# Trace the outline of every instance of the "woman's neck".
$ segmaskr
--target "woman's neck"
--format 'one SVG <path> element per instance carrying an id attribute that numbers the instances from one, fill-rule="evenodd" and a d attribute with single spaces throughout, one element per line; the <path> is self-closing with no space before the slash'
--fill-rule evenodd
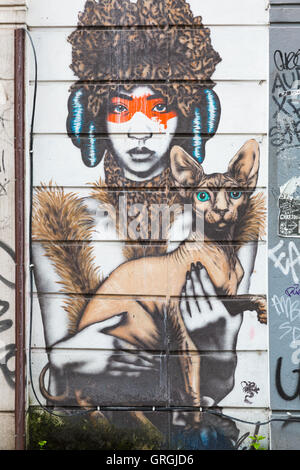
<path id="1" fill-rule="evenodd" d="M 135 182 L 139 182 L 148 181 L 158 176 L 165 170 L 166 166 L 165 162 L 159 166 L 154 168 L 151 173 L 146 172 L 148 173 L 146 175 L 142 173 L 141 174 L 137 174 L 132 172 L 128 169 L 127 168 L 123 168 L 124 177 L 129 180 Z"/>

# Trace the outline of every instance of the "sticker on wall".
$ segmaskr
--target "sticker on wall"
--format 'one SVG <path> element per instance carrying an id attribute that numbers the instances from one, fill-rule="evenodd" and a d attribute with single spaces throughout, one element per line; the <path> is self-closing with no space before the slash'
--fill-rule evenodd
<path id="1" fill-rule="evenodd" d="M 280 188 L 279 207 L 279 235 L 286 237 L 300 237 L 300 177 L 294 177 L 289 180 Z"/>

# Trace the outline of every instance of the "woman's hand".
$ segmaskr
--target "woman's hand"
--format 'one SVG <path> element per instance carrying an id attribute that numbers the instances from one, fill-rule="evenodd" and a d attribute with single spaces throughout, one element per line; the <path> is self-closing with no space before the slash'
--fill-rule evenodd
<path id="1" fill-rule="evenodd" d="M 202 343 L 198 345 L 202 350 L 209 346 L 216 350 L 230 350 L 234 349 L 238 332 L 242 322 L 242 314 L 234 315 L 234 316 L 229 313 L 224 304 L 217 295 L 214 287 L 205 269 L 199 262 L 196 267 L 193 263 L 190 272 L 187 273 L 187 279 L 182 294 L 180 305 L 180 309 L 187 329 L 197 344 L 197 335 Z M 205 346 L 202 342 L 207 343 Z M 205 331 L 208 335 L 204 335 Z"/>
<path id="2" fill-rule="evenodd" d="M 105 329 L 115 327 L 122 321 L 124 314 L 120 314 L 101 322 L 90 325 L 66 340 L 56 343 L 51 350 L 50 355 L 50 362 L 52 367 L 61 375 L 66 369 L 70 372 L 91 375 L 97 375 L 105 372 L 112 376 L 125 375 L 129 377 L 136 377 L 142 372 L 148 369 L 153 369 L 153 359 L 152 355 L 141 351 L 130 351 L 131 345 L 109 334 L 103 332 Z"/>
<path id="3" fill-rule="evenodd" d="M 201 369 L 202 401 L 208 405 L 219 403 L 226 396 L 230 393 L 234 385 L 234 376 L 237 363 L 236 350 L 236 343 L 239 331 L 242 321 L 242 314 L 232 315 L 229 313 L 224 304 L 217 295 L 213 285 L 205 269 L 199 264 L 197 266 L 192 265 L 187 277 L 186 283 L 182 293 L 182 297 L 180 303 L 180 309 L 187 329 L 199 352 L 204 351 L 210 351 L 210 354 L 204 354 L 201 359 Z"/>

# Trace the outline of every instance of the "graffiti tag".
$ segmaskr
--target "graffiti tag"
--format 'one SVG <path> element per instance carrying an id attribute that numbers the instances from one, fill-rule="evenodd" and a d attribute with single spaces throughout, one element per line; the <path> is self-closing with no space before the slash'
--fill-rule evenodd
<path id="1" fill-rule="evenodd" d="M 287 250 L 283 249 L 284 243 L 282 239 L 274 248 L 270 249 L 268 254 L 270 259 L 274 263 L 274 267 L 277 268 L 286 276 L 290 274 L 292 275 L 293 281 L 295 284 L 299 284 L 300 266 L 300 254 L 296 244 L 292 241 L 289 242 Z"/>
<path id="2" fill-rule="evenodd" d="M 281 71 L 286 70 L 292 70 L 298 67 L 300 53 L 300 49 L 298 49 L 298 51 L 283 52 L 277 49 L 274 53 L 274 62 L 277 69 L 277 70 Z"/>
<path id="3" fill-rule="evenodd" d="M 272 117 L 276 120 L 276 124 L 270 128 L 270 142 L 277 150 L 278 155 L 285 150 L 296 148 L 300 145 L 300 112 L 299 101 L 300 97 L 299 93 L 300 87 L 300 66 L 298 66 L 300 50 L 293 52 L 286 53 L 276 50 L 274 54 L 274 63 L 277 70 L 274 79 L 271 92 L 272 96 L 272 101 L 275 105 L 275 111 Z M 290 158 L 284 154 L 280 156 L 285 159 Z"/>
<path id="4" fill-rule="evenodd" d="M 15 383 L 15 371 L 9 367 L 10 362 L 15 356 L 15 344 L 6 344 L 0 340 L 0 368 L 8 385 L 13 388 Z M 6 300 L 0 300 L 0 334 L 10 329 L 13 325 L 13 321 L 10 319 L 2 319 L 3 316 L 9 312 L 10 303 Z M 8 254 L 11 260 L 15 261 L 15 254 L 13 250 L 4 242 L 0 241 L 0 250 L 2 250 L 7 254 Z M 3 284 L 12 289 L 15 287 L 15 284 L 4 276 L 0 275 L 0 280 Z"/>
<path id="5" fill-rule="evenodd" d="M 0 196 L 6 196 L 7 194 L 7 187 L 10 181 L 5 177 L 6 170 L 5 163 L 5 154 L 3 149 L 2 152 L 0 160 L 0 177 L 1 175 L 0 184 Z"/>
<path id="6" fill-rule="evenodd" d="M 9 386 L 14 387 L 15 379 L 14 381 L 15 372 L 9 368 L 9 361 L 15 357 L 15 344 L 11 344 L 5 345 L 3 341 L 0 341 L 0 368 Z M 13 324 L 12 320 L 8 319 L 0 320 L 0 333 L 1 333 L 11 328 Z M 0 300 L 0 318 L 6 313 L 8 312 L 9 308 L 9 303 L 4 300 Z"/>
<path id="7" fill-rule="evenodd" d="M 244 394 L 245 392 L 245 397 L 244 402 L 247 403 L 252 404 L 252 402 L 248 399 L 252 398 L 251 399 L 256 395 L 254 394 L 258 394 L 259 390 L 260 390 L 255 383 L 256 382 L 248 381 L 242 381 L 241 384 Z"/>
<path id="8" fill-rule="evenodd" d="M 279 329 L 281 333 L 279 340 L 281 340 L 288 335 L 290 335 L 291 341 L 290 347 L 294 348 L 294 346 L 300 338 L 300 301 L 296 300 L 292 300 L 292 298 L 283 296 L 279 297 L 275 294 L 272 298 L 272 304 L 275 310 L 279 317 L 283 316 L 286 320 L 279 325 Z"/>
<path id="9" fill-rule="evenodd" d="M 285 294 L 289 296 L 290 298 L 293 295 L 300 295 L 300 286 L 299 284 L 295 284 L 295 285 L 289 287 L 285 290 Z"/>
<path id="10" fill-rule="evenodd" d="M 282 361 L 282 357 L 281 357 L 277 359 L 276 374 L 276 387 L 280 397 L 287 401 L 291 401 L 299 397 L 300 399 L 300 367 L 299 369 L 295 369 L 291 372 L 294 374 L 298 374 L 298 379 L 297 384 L 295 390 L 295 392 L 291 394 L 288 394 L 284 389 L 281 382 L 281 377 Z"/>

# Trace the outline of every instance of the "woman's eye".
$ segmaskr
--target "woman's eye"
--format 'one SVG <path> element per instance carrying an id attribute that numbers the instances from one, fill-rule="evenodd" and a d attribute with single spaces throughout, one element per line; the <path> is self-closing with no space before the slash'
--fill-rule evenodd
<path id="1" fill-rule="evenodd" d="M 153 111 L 156 112 L 162 113 L 167 111 L 167 106 L 164 104 L 156 104 L 158 105 L 154 106 Z"/>
<path id="2" fill-rule="evenodd" d="M 197 198 L 200 202 L 204 202 L 210 200 L 210 196 L 208 192 L 204 191 L 197 193 Z"/>
<path id="3" fill-rule="evenodd" d="M 230 193 L 230 197 L 233 199 L 238 199 L 242 196 L 242 192 L 240 191 L 231 191 Z"/>
<path id="4" fill-rule="evenodd" d="M 113 105 L 112 111 L 115 113 L 120 114 L 129 110 L 123 105 L 115 105 L 114 107 Z"/>

